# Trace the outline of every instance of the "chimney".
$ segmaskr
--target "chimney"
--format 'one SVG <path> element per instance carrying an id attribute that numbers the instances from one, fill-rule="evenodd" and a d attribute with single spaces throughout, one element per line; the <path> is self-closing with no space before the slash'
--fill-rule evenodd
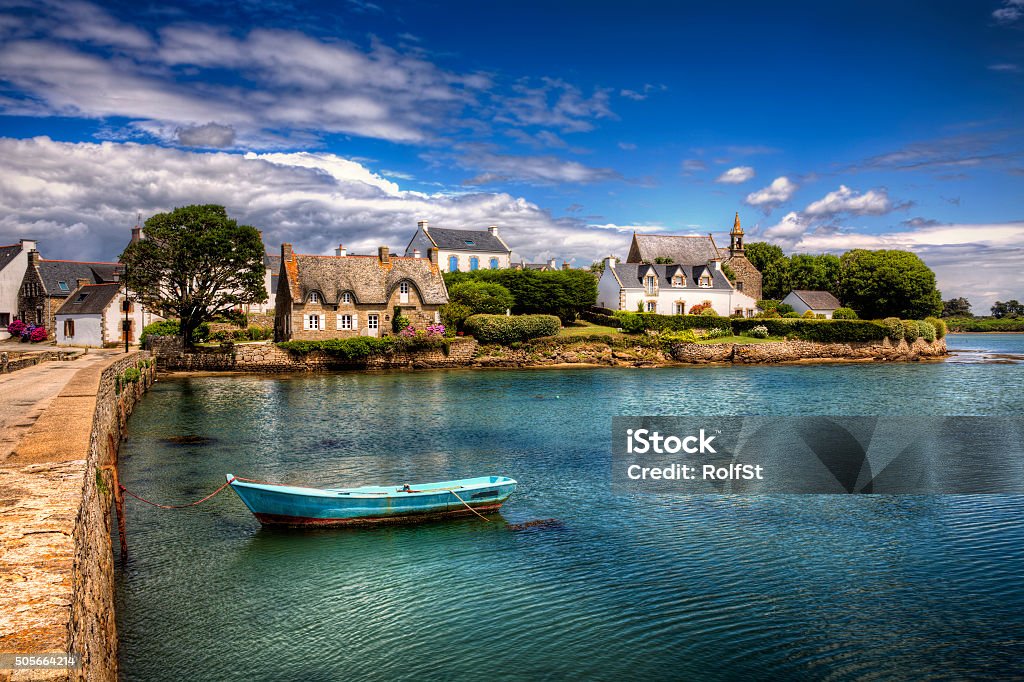
<path id="1" fill-rule="evenodd" d="M 615 269 L 616 260 L 614 256 L 610 256 L 605 259 L 605 264 L 606 268 Z"/>
<path id="2" fill-rule="evenodd" d="M 335 249 L 335 256 L 342 257 L 347 256 L 347 251 L 342 244 L 338 244 L 340 245 Z"/>
<path id="3" fill-rule="evenodd" d="M 282 243 L 281 248 L 281 252 L 282 262 L 291 261 L 294 257 L 293 249 L 291 243 Z"/>
<path id="4" fill-rule="evenodd" d="M 563 261 L 562 268 L 564 270 L 571 270 L 571 264 L 567 261 Z"/>
<path id="5" fill-rule="evenodd" d="M 422 220 L 418 222 L 418 227 L 424 231 L 424 232 L 428 232 L 429 224 L 427 220 Z"/>
<path id="6" fill-rule="evenodd" d="M 431 247 L 427 251 L 428 259 L 432 265 L 438 265 L 438 249 Z"/>
<path id="7" fill-rule="evenodd" d="M 556 259 L 552 258 L 548 260 L 548 268 L 551 270 L 556 270 L 557 268 Z"/>
<path id="8" fill-rule="evenodd" d="M 717 259 L 713 259 L 708 262 L 708 267 L 714 270 L 721 270 L 721 261 Z"/>
<path id="9" fill-rule="evenodd" d="M 131 243 L 136 243 L 142 240 L 142 228 L 138 226 L 134 226 L 131 231 Z"/>
<path id="10" fill-rule="evenodd" d="M 389 247 L 385 246 L 379 246 L 378 252 L 379 260 L 381 264 L 390 264 Z"/>
<path id="11" fill-rule="evenodd" d="M 28 251 L 28 260 L 30 266 L 37 266 L 40 260 L 40 255 L 37 249 L 33 248 Z"/>
<path id="12" fill-rule="evenodd" d="M 418 259 L 422 257 L 421 251 L 418 249 L 414 249 L 413 252 L 413 258 L 417 258 Z"/>
<path id="13" fill-rule="evenodd" d="M 22 250 L 27 251 L 35 250 L 37 247 L 37 243 L 35 240 L 31 240 L 21 239 L 19 242 L 21 246 Z"/>
<path id="14" fill-rule="evenodd" d="M 492 225 L 488 227 L 488 231 L 492 236 L 497 237 L 498 235 L 498 226 L 496 225 Z"/>
<path id="15" fill-rule="evenodd" d="M 91 284 L 90 280 L 85 278 L 78 278 L 77 281 L 77 285 L 78 287 L 82 287 L 88 284 Z"/>

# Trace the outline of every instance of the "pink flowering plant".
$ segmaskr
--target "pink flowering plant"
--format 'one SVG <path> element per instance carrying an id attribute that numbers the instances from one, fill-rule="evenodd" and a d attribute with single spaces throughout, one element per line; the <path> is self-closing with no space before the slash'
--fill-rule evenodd
<path id="1" fill-rule="evenodd" d="M 24 333 L 28 326 L 26 323 L 21 320 L 16 318 L 9 323 L 7 327 L 8 332 L 12 338 L 18 337 L 19 339 Z"/>
<path id="2" fill-rule="evenodd" d="M 29 333 L 29 340 L 34 343 L 46 341 L 48 337 L 45 327 L 41 326 L 35 326 L 37 327 L 32 327 Z"/>

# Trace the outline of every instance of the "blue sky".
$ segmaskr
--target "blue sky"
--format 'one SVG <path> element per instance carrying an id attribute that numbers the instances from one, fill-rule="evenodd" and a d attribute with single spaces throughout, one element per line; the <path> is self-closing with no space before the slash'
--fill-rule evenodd
<path id="1" fill-rule="evenodd" d="M 792 252 L 840 252 L 852 247 L 914 249 L 936 270 L 944 296 L 967 295 L 981 311 L 995 300 L 1024 296 L 1024 0 L 937 2 L 654 3 L 282 2 L 149 4 L 0 0 L 0 243 L 37 237 L 45 257 L 116 258 L 134 218 L 188 203 L 223 202 L 234 216 L 262 229 L 271 248 L 289 240 L 302 252 L 327 252 L 341 241 L 358 253 L 382 244 L 403 249 L 419 218 L 439 226 L 477 228 L 496 223 L 517 254 L 529 261 L 565 258 L 581 266 L 610 253 L 625 255 L 631 232 L 714 233 L 722 244 L 736 211 L 753 239 L 773 240 Z"/>

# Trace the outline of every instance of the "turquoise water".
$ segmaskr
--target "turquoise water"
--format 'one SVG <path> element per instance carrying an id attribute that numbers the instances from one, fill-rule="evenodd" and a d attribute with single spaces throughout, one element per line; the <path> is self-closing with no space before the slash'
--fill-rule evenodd
<path id="1" fill-rule="evenodd" d="M 618 496 L 610 491 L 610 418 L 614 415 L 731 414 L 933 414 L 998 415 L 1024 412 L 1023 335 L 952 336 L 948 345 L 965 351 L 947 363 L 680 368 L 648 370 L 449 371 L 276 377 L 228 376 L 159 381 L 133 414 L 121 453 L 123 483 L 134 492 L 163 503 L 195 500 L 220 485 L 226 472 L 253 478 L 323 486 L 433 480 L 490 474 L 509 474 L 522 483 L 499 517 L 384 529 L 286 532 L 262 530 L 230 490 L 192 511 L 162 511 L 129 501 L 127 520 L 131 558 L 116 574 L 122 677 L 135 680 L 542 679 L 754 679 L 1004 678 L 1024 674 L 1024 498 L 1013 496 Z M 559 524 L 514 530 L 505 525 L 549 518 Z M 183 435 L 207 437 L 207 443 L 175 444 L 165 439 Z"/>

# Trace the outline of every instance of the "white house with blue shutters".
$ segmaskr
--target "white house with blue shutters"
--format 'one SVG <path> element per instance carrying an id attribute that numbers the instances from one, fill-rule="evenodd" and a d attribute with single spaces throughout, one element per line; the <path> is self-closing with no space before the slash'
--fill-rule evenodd
<path id="1" fill-rule="evenodd" d="M 427 252 L 430 248 L 437 249 L 439 266 L 442 272 L 472 271 L 483 269 L 502 269 L 509 268 L 511 264 L 511 250 L 499 235 L 497 226 L 491 226 L 484 230 L 462 230 L 443 228 L 431 228 L 426 220 L 418 222 L 417 231 L 406 248 L 405 257 L 416 257 Z"/>

